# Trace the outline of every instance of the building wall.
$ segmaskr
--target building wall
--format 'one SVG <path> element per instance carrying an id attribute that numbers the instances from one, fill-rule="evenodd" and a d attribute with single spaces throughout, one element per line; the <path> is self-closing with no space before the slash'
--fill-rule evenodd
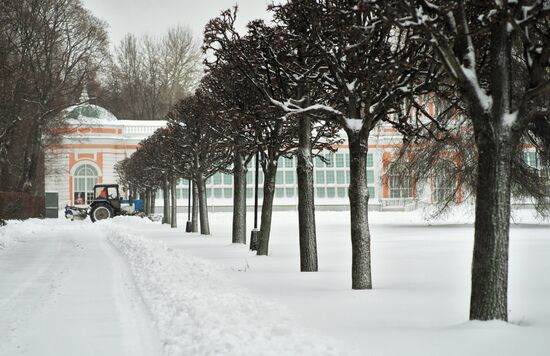
<path id="1" fill-rule="evenodd" d="M 146 122 L 141 121 L 121 120 L 115 122 L 92 123 L 86 126 L 69 127 L 66 131 L 62 143 L 49 149 L 46 156 L 46 192 L 59 192 L 59 203 L 61 207 L 67 204 L 75 204 L 75 182 L 74 177 L 76 170 L 84 164 L 92 166 L 98 172 L 97 183 L 118 183 L 114 168 L 115 164 L 129 156 L 137 149 L 139 142 L 149 136 L 158 128 L 166 124 L 162 121 Z M 367 181 L 370 197 L 369 205 L 375 209 L 386 209 L 414 207 L 419 203 L 432 204 L 434 200 L 433 195 L 433 182 L 416 182 L 411 178 L 411 196 L 406 198 L 395 198 L 386 172 L 401 146 L 401 136 L 391 127 L 380 126 L 371 133 L 367 163 Z M 323 152 L 324 163 L 319 156 L 314 159 L 315 202 L 318 207 L 347 207 L 349 203 L 347 188 L 349 184 L 349 153 L 347 145 L 341 145 L 335 153 Z M 296 158 L 282 158 L 278 164 L 274 205 L 290 209 L 298 205 L 296 167 Z M 208 205 L 212 207 L 229 208 L 233 204 L 233 176 L 219 173 L 208 179 L 207 184 Z M 254 205 L 254 160 L 248 163 L 247 184 L 247 205 Z M 177 187 L 178 206 L 186 207 L 188 199 L 188 181 L 180 178 Z M 526 147 L 526 162 L 535 167 L 538 163 L 534 154 L 534 149 Z M 261 204 L 263 192 L 263 174 L 260 168 L 259 187 L 259 198 Z M 156 202 L 157 206 L 163 206 L 162 192 L 158 191 Z M 462 201 L 460 193 L 457 200 Z"/>

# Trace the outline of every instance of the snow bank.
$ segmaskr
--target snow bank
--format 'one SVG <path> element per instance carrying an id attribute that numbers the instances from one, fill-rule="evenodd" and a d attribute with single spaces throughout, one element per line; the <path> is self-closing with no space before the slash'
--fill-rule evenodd
<path id="1" fill-rule="evenodd" d="M 135 231 L 124 228 L 120 221 L 111 221 L 100 224 L 110 242 L 127 258 L 137 285 L 156 322 L 167 355 L 336 355 L 341 354 L 321 340 L 293 327 L 294 323 L 287 313 L 274 304 L 235 289 L 227 280 L 227 276 L 217 271 L 219 268 L 211 262 L 191 256 L 180 250 L 171 249 L 162 244 L 133 235 Z"/>
<path id="2" fill-rule="evenodd" d="M 20 238 L 25 237 L 37 238 L 43 235 L 45 229 L 49 229 L 53 226 L 58 224 L 58 220 L 29 219 L 27 220 L 8 220 L 6 226 L 0 226 L 0 251 L 7 248 L 10 245 L 18 242 Z"/>

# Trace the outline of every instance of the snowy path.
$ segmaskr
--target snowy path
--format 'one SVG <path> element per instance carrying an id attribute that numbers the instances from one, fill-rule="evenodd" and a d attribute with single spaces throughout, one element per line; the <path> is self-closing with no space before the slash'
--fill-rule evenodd
<path id="1" fill-rule="evenodd" d="M 61 221 L 44 221 L 29 224 L 31 229 L 14 226 L 20 235 L 7 251 L 0 251 L 0 355 L 142 355 L 160 355 L 158 338 L 134 285 L 124 261 L 101 233 L 91 224 Z"/>

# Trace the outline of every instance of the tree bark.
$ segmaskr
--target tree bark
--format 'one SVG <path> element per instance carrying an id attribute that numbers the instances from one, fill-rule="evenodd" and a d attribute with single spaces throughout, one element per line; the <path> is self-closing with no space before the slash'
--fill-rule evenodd
<path id="1" fill-rule="evenodd" d="M 38 123 L 31 131 L 30 147 L 26 149 L 23 165 L 23 171 L 17 187 L 18 191 L 21 191 L 36 194 L 35 188 L 38 175 L 38 169 L 41 151 L 42 151 L 42 124 Z"/>
<path id="2" fill-rule="evenodd" d="M 148 215 L 150 212 L 150 202 L 149 204 L 150 198 L 150 188 L 146 188 L 144 193 L 143 206 L 144 213 Z"/>
<path id="3" fill-rule="evenodd" d="M 170 188 L 169 184 L 168 179 L 164 179 L 163 182 L 163 209 L 163 216 L 162 223 L 165 224 L 171 223 L 170 208 Z"/>
<path id="4" fill-rule="evenodd" d="M 208 217 L 207 199 L 206 194 L 206 180 L 201 176 L 198 180 L 199 203 L 200 225 L 200 231 L 201 235 L 210 235 L 210 231 Z"/>
<path id="5" fill-rule="evenodd" d="M 171 218 L 170 222 L 171 224 L 171 228 L 176 228 L 177 226 L 177 197 L 176 193 L 177 185 L 176 183 L 177 181 L 175 177 L 171 177 L 170 183 L 171 203 Z"/>
<path id="6" fill-rule="evenodd" d="M 199 195 L 198 184 L 194 181 L 193 180 L 192 188 L 193 192 L 192 193 L 192 232 L 198 232 L 199 209 Z"/>
<path id="7" fill-rule="evenodd" d="M 311 118 L 306 115 L 299 119 L 299 148 L 297 158 L 298 207 L 299 223 L 300 266 L 301 272 L 314 272 L 318 271 L 318 263 L 316 237 L 315 212 L 314 201 L 313 166 L 311 151 Z"/>
<path id="8" fill-rule="evenodd" d="M 151 189 L 150 194 L 150 210 L 149 208 L 150 214 L 155 214 L 155 205 L 156 195 L 156 191 L 155 189 Z"/>
<path id="9" fill-rule="evenodd" d="M 258 246 L 257 255 L 268 255 L 271 225 L 273 206 L 273 202 L 275 190 L 275 181 L 277 169 L 277 161 L 267 160 L 263 189 L 263 198 L 261 216 L 260 230 L 258 240 Z"/>
<path id="10" fill-rule="evenodd" d="M 232 243 L 237 243 L 246 244 L 246 169 L 242 153 L 238 147 L 237 147 L 234 154 L 234 180 L 233 213 L 232 238 Z"/>
<path id="11" fill-rule="evenodd" d="M 491 134 L 492 129 L 489 128 L 477 136 L 478 154 L 478 168 L 476 192 L 476 209 L 474 243 L 472 266 L 470 320 L 508 320 L 507 296 L 508 280 L 509 226 L 510 218 L 511 176 L 511 162 L 514 154 L 513 149 L 514 145 L 506 138 L 506 134 Z"/>
<path id="12" fill-rule="evenodd" d="M 370 234 L 368 222 L 368 193 L 366 171 L 366 159 L 368 151 L 368 133 L 350 132 L 348 134 L 350 157 L 350 181 L 349 190 L 351 229 L 352 255 L 352 289 L 372 289 L 371 267 Z"/>

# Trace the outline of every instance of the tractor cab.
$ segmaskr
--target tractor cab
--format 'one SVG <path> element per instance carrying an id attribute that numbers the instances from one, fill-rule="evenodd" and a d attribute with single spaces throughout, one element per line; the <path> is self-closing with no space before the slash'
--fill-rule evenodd
<path id="1" fill-rule="evenodd" d="M 94 200 L 92 203 L 92 205 L 97 202 L 101 201 L 101 202 L 110 204 L 115 211 L 120 209 L 120 201 L 119 186 L 116 184 L 100 184 L 94 186 Z"/>
<path id="2" fill-rule="evenodd" d="M 90 217 L 93 222 L 100 220 L 108 219 L 121 214 L 121 201 L 119 193 L 119 186 L 116 184 L 99 184 L 94 186 L 94 199 L 90 205 Z"/>

